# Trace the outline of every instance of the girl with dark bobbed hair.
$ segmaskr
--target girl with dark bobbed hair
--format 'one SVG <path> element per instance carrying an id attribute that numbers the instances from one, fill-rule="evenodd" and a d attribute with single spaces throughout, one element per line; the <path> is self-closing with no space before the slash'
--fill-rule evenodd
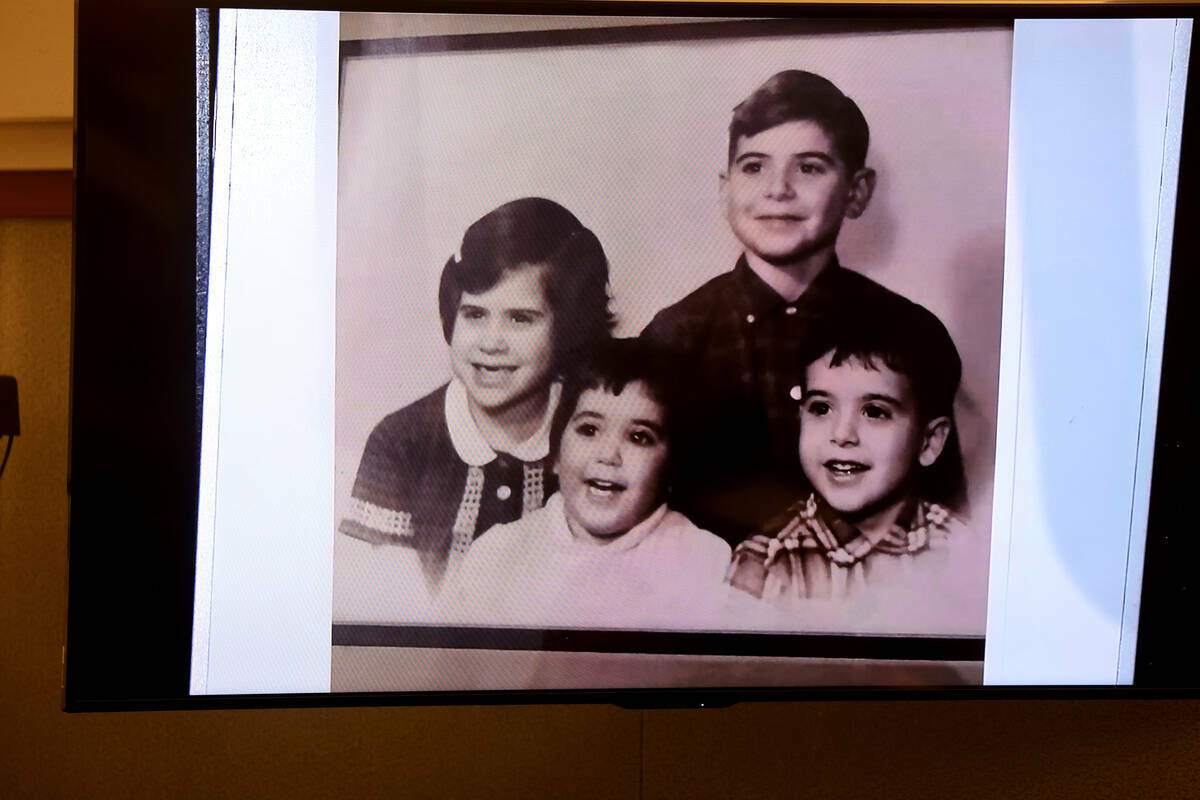
<path id="1" fill-rule="evenodd" d="M 450 257 L 443 270 L 439 288 L 439 308 L 445 340 L 451 344 L 462 293 L 478 294 L 494 287 L 506 273 L 528 265 L 545 266 L 541 276 L 544 300 L 557 315 L 552 337 L 553 372 L 561 376 L 564 359 L 574 351 L 591 348 L 595 343 L 607 338 L 613 321 L 608 309 L 608 262 L 598 238 L 564 207 L 548 199 L 529 197 L 506 203 L 472 224 L 465 233 L 459 255 Z"/>
<path id="2" fill-rule="evenodd" d="M 550 424 L 560 394 L 558 378 L 573 352 L 589 349 L 608 337 L 613 322 L 608 309 L 608 263 L 597 237 L 566 209 L 547 199 L 531 197 L 511 201 L 486 214 L 466 229 L 459 251 L 444 264 L 439 290 L 439 309 L 453 374 L 449 383 L 380 422 L 369 436 L 356 477 L 351 515 L 340 524 L 340 532 L 374 543 L 406 547 L 416 552 L 427 587 L 435 593 L 447 571 L 453 571 L 475 537 L 492 526 L 516 520 L 538 508 L 556 488 L 556 479 L 547 466 Z"/>

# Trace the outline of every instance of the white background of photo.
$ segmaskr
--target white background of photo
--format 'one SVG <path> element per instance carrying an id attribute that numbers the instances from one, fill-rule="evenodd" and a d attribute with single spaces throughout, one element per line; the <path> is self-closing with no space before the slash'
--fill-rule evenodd
<path id="1" fill-rule="evenodd" d="M 558 200 L 596 232 L 608 255 L 618 335 L 636 335 L 656 312 L 732 266 L 741 250 L 726 221 L 717 181 L 727 162 L 728 127 L 733 107 L 780 69 L 807 69 L 829 78 L 860 105 L 872 131 L 868 162 L 879 174 L 875 197 L 862 218 L 845 224 L 838 250 L 843 262 L 928 307 L 946 323 L 961 352 L 965 374 L 957 413 L 968 471 L 976 552 L 987 552 L 998 376 L 1012 33 L 1000 29 L 841 33 L 360 57 L 343 60 L 338 173 L 338 284 L 335 509 L 342 516 L 367 436 L 380 419 L 447 381 L 449 360 L 435 304 L 440 273 L 469 224 L 507 200 L 532 195 Z M 339 536 L 335 542 L 334 620 L 390 622 L 428 618 L 413 589 L 397 591 L 397 576 L 417 574 L 403 554 Z M 978 558 L 978 581 L 986 580 L 986 558 Z"/>
<path id="2" fill-rule="evenodd" d="M 1172 147 L 1178 147 L 1178 102 L 1180 43 L 1191 33 L 1173 21 L 1021 22 L 1016 27 L 1003 345 L 997 477 L 986 672 L 987 683 L 1127 683 L 1142 551 L 1174 190 Z M 210 320 L 220 305 L 225 321 L 220 348 L 209 347 L 206 393 L 220 381 L 220 398 L 206 394 L 202 494 L 212 511 L 198 535 L 197 613 L 192 685 L 195 692 L 327 691 L 329 686 L 330 544 L 336 516 L 328 465 L 333 465 L 333 338 L 334 224 L 328 190 L 337 147 L 329 133 L 336 118 L 336 15 L 223 11 L 239 31 L 237 124 L 230 139 L 228 212 L 213 222 L 229 235 L 223 252 L 213 251 L 213 267 L 229 276 L 223 292 L 210 297 Z M 251 168 L 245 150 L 255 137 L 270 137 L 299 118 L 313 121 L 295 130 L 290 147 L 273 141 L 269 169 Z M 605 239 L 601 226 L 578 207 L 575 211 Z M 295 69 L 306 58 L 315 60 L 315 71 Z M 254 82 L 270 91 L 242 93 Z M 232 369 L 231 357 L 254 369 Z M 941 313 L 933 299 L 912 294 Z"/>

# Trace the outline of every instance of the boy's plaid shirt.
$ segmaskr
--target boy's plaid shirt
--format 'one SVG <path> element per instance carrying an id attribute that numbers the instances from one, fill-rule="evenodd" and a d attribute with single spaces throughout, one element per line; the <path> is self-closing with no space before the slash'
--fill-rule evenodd
<path id="1" fill-rule="evenodd" d="M 870 580 L 872 557 L 912 557 L 927 551 L 945 550 L 964 524 L 942 505 L 926 501 L 910 501 L 890 529 L 875 536 L 868 536 L 844 521 L 814 493 L 764 525 L 763 532 L 750 537 L 736 548 L 727 577 L 728 582 L 738 589 L 765 600 L 845 597 L 865 589 Z"/>

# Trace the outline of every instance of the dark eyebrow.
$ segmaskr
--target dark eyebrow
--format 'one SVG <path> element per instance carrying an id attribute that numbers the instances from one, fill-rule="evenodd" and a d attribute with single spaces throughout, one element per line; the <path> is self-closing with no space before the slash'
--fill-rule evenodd
<path id="1" fill-rule="evenodd" d="M 835 158 L 831 155 L 823 151 L 805 151 L 799 153 L 793 154 L 793 157 L 799 159 L 814 159 L 822 161 L 832 165 L 837 163 Z"/>
<path id="2" fill-rule="evenodd" d="M 659 436 L 665 436 L 665 430 L 662 424 L 655 421 L 643 419 L 633 419 L 630 423 L 644 427 L 649 429 Z"/>
<path id="3" fill-rule="evenodd" d="M 584 410 L 580 411 L 576 411 L 570 418 L 570 422 L 580 418 L 591 418 L 600 420 L 604 420 L 605 418 L 602 414 L 588 410 Z"/>
<path id="4" fill-rule="evenodd" d="M 904 404 L 901 400 L 893 396 L 881 393 L 872 393 L 862 397 L 862 401 L 879 401 L 886 402 L 897 407 L 903 408 Z"/>
<path id="5" fill-rule="evenodd" d="M 739 155 L 735 158 L 733 163 L 737 164 L 746 159 L 750 158 L 765 159 L 769 158 L 768 154 L 754 151 L 750 151 Z"/>
<path id="6" fill-rule="evenodd" d="M 837 162 L 835 157 L 823 151 L 818 150 L 816 151 L 804 151 L 790 155 L 794 159 L 815 159 L 823 162 L 831 166 L 836 166 Z M 737 156 L 734 160 L 735 164 L 739 163 L 745 159 L 751 158 L 760 159 L 768 159 L 771 157 L 764 153 L 754 151 L 750 151 Z"/>
<path id="7" fill-rule="evenodd" d="M 546 315 L 546 312 L 536 308 L 516 307 L 505 309 L 506 313 L 512 314 L 521 313 L 540 317 Z"/>

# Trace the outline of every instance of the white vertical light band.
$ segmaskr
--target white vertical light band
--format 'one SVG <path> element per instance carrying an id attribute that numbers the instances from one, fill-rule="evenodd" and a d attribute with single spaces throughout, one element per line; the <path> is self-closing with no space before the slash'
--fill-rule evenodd
<path id="1" fill-rule="evenodd" d="M 1160 250 L 1170 240 L 1172 217 L 1163 188 L 1176 180 L 1178 138 L 1164 137 L 1164 126 L 1171 118 L 1170 100 L 1179 29 L 1176 20 L 1018 20 L 1015 27 L 1000 405 L 985 680 L 988 684 L 1111 684 L 1129 677 L 1118 668 L 1131 607 L 1141 586 L 1132 571 L 1140 571 L 1162 338 L 1161 310 L 1153 310 L 1164 295 L 1167 264 Z"/>
<path id="2" fill-rule="evenodd" d="M 236 11 L 221 11 L 220 47 L 234 50 L 218 62 L 218 87 L 232 85 L 236 96 L 218 107 L 218 163 L 227 197 L 221 317 L 210 316 L 210 357 L 219 380 L 211 419 L 221 424 L 204 429 L 204 448 L 215 442 L 205 503 L 211 504 L 210 575 L 206 664 L 193 681 L 193 691 L 212 693 L 326 692 L 329 688 L 333 498 L 333 428 L 338 14 L 330 12 Z"/>

